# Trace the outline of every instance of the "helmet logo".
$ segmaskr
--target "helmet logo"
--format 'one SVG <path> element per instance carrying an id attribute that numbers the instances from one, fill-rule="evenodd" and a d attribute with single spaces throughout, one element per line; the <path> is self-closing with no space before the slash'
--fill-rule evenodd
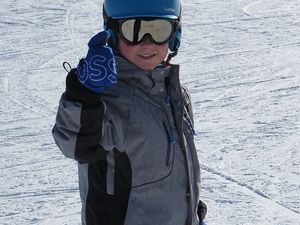
<path id="1" fill-rule="evenodd" d="M 173 12 L 174 13 L 176 11 L 175 8 L 172 8 L 164 7 L 164 11 L 169 12 Z"/>

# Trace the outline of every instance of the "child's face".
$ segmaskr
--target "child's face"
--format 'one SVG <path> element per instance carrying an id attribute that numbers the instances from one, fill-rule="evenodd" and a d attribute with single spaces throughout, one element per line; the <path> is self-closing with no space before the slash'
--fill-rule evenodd
<path id="1" fill-rule="evenodd" d="M 143 70 L 150 70 L 154 69 L 157 65 L 163 62 L 163 61 L 166 57 L 168 53 L 168 43 L 161 45 L 157 45 L 153 43 L 147 38 L 141 43 L 136 45 L 129 45 L 126 43 L 121 39 L 119 39 L 118 47 L 121 54 L 124 57 L 131 62 L 135 64 L 135 65 Z"/>

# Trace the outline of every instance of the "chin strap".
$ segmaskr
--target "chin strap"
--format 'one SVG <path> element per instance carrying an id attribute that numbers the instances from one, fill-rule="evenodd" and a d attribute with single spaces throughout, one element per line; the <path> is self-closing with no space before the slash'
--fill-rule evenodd
<path id="1" fill-rule="evenodd" d="M 163 64 L 164 66 L 169 65 L 170 62 L 172 58 L 176 56 L 178 52 L 178 50 L 175 50 L 175 51 L 169 54 L 166 61 L 165 60 Z"/>

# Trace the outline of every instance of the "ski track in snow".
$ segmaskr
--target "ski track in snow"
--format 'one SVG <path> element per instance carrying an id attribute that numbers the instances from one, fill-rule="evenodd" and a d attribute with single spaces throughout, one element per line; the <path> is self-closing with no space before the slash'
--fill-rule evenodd
<path id="1" fill-rule="evenodd" d="M 182 82 L 190 88 L 194 105 L 195 123 L 198 134 L 195 138 L 202 170 L 202 199 L 207 203 L 209 210 L 206 222 L 211 225 L 257 225 L 298 225 L 300 220 L 300 123 L 300 77 L 300 2 L 296 0 L 285 1 L 279 0 L 232 0 L 224 1 L 208 0 L 199 2 L 188 0 L 183 2 L 183 28 L 182 47 L 174 62 L 180 62 Z M 1 3 L 0 16 L 0 68 L 0 99 L 2 103 L 0 107 L 0 181 L 1 185 L 0 200 L 0 225 L 48 224 L 62 224 L 69 225 L 80 224 L 80 203 L 77 184 L 76 163 L 62 156 L 51 137 L 51 132 L 60 96 L 63 91 L 66 73 L 61 66 L 64 61 L 69 61 L 74 68 L 80 58 L 85 55 L 88 39 L 102 28 L 102 11 L 101 1 L 57 0 L 54 4 L 51 0 L 30 1 L 9 0 Z"/>
<path id="2" fill-rule="evenodd" d="M 201 169 L 214 175 L 220 176 L 221 177 L 228 181 L 238 185 L 241 187 L 244 187 L 250 191 L 253 192 L 255 198 L 256 197 L 261 197 L 267 200 L 273 205 L 278 205 L 275 207 L 278 207 L 281 211 L 285 211 L 287 210 L 291 212 L 296 214 L 296 216 L 298 216 L 297 214 L 300 214 L 300 212 L 291 208 L 290 208 L 279 202 L 274 201 L 268 196 L 261 191 L 247 184 L 237 180 L 231 177 L 216 171 L 202 164 Z"/>

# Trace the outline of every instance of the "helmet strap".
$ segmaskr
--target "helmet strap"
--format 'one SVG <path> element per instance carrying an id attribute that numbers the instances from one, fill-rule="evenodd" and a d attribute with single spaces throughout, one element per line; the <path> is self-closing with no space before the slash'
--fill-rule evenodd
<path id="1" fill-rule="evenodd" d="M 177 48 L 174 52 L 170 53 L 169 54 L 166 60 L 165 62 L 164 60 L 163 66 L 169 65 L 172 58 L 176 56 L 178 52 L 178 50 Z"/>

